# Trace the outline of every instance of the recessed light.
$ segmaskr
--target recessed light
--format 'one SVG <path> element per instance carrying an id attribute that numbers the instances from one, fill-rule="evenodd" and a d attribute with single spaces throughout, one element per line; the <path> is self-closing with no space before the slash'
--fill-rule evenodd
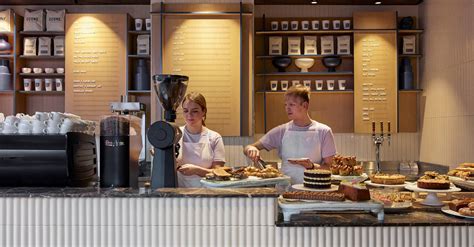
<path id="1" fill-rule="evenodd" d="M 319 2 L 315 1 L 311 1 L 311 4 L 317 4 Z"/>
<path id="2" fill-rule="evenodd" d="M 375 4 L 378 5 L 382 4 L 382 2 L 380 1 L 376 1 Z"/>

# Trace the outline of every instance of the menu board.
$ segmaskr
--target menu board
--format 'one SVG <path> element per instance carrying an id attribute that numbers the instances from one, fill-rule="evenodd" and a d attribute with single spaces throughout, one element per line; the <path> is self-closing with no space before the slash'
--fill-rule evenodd
<path id="1" fill-rule="evenodd" d="M 240 86 L 240 30 L 239 17 L 224 17 L 166 16 L 163 34 L 163 73 L 175 74 L 189 76 L 189 82 L 187 92 L 199 92 L 205 96 L 207 103 L 207 109 L 206 126 L 224 136 L 240 136 L 240 123 L 241 119 L 240 98 L 241 91 Z M 182 116 L 182 107 L 177 110 L 177 124 L 184 124 Z"/>
<path id="2" fill-rule="evenodd" d="M 68 14 L 66 17 L 66 30 L 65 85 L 66 99 L 65 110 L 80 116 L 84 119 L 99 121 L 102 115 L 111 114 L 109 103 L 120 101 L 120 95 L 125 94 L 126 62 L 126 32 L 127 16 L 124 14 Z"/>
<path id="3" fill-rule="evenodd" d="M 367 31 L 369 32 L 358 32 L 354 34 L 354 39 L 355 45 L 354 52 L 354 99 L 355 97 L 354 109 L 355 133 L 372 133 L 372 122 L 376 122 L 376 131 L 380 133 L 380 122 L 384 122 L 385 127 L 383 132 L 387 132 L 387 122 L 390 122 L 391 128 L 391 132 L 397 132 L 397 61 L 396 38 L 396 32 L 390 32 L 378 33 Z"/>

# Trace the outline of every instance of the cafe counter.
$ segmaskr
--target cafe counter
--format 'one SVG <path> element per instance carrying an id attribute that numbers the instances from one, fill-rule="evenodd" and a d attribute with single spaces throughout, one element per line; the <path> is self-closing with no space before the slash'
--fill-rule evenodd
<path id="1" fill-rule="evenodd" d="M 0 246 L 283 246 L 467 246 L 472 247 L 474 243 L 474 221 L 447 216 L 441 213 L 439 208 L 415 208 L 411 213 L 387 215 L 383 223 L 378 222 L 374 216 L 362 213 L 326 214 L 305 213 L 293 216 L 290 222 L 283 222 L 277 203 L 278 192 L 273 188 L 231 189 L 162 189 L 151 192 L 125 189 L 69 188 L 1 188 L 0 193 Z"/>

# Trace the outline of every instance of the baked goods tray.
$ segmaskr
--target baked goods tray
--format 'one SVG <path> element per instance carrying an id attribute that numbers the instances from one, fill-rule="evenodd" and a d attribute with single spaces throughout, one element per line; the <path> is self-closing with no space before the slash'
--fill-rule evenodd
<path id="1" fill-rule="evenodd" d="M 378 222 L 383 222 L 384 218 L 384 206 L 380 203 L 373 201 L 356 202 L 348 200 L 344 201 L 313 201 L 315 202 L 307 201 L 299 201 L 287 200 L 280 196 L 278 200 L 278 203 L 282 211 L 284 217 L 284 221 L 286 222 L 290 221 L 291 215 L 298 214 L 305 211 L 332 211 L 330 212 L 339 211 L 363 211 L 370 212 L 377 215 Z"/>
<path id="2" fill-rule="evenodd" d="M 228 188 L 255 187 L 280 184 L 286 185 L 290 185 L 291 178 L 287 176 L 283 176 L 274 178 L 262 178 L 250 176 L 249 178 L 238 180 L 222 181 L 218 181 L 202 179 L 200 181 L 205 187 L 216 188 Z"/>
<path id="3" fill-rule="evenodd" d="M 451 182 L 457 186 L 458 187 L 465 190 L 470 191 L 474 191 L 474 181 L 469 181 L 458 177 L 452 176 L 449 177 L 449 178 Z"/>

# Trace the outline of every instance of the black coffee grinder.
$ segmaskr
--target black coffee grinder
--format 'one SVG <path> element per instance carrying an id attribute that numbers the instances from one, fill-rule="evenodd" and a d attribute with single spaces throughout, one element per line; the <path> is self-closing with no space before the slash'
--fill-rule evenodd
<path id="1" fill-rule="evenodd" d="M 151 186 L 152 190 L 159 188 L 169 187 L 173 188 L 177 185 L 176 162 L 176 158 L 178 154 L 179 147 L 178 142 L 181 138 L 182 134 L 178 126 L 174 124 L 176 117 L 176 110 L 181 103 L 185 95 L 189 78 L 187 76 L 163 74 L 153 75 L 153 82 L 155 91 L 159 100 L 165 111 L 165 121 L 158 121 L 152 124 L 149 129 L 147 134 L 149 142 L 154 146 L 153 164 L 151 176 Z"/>

